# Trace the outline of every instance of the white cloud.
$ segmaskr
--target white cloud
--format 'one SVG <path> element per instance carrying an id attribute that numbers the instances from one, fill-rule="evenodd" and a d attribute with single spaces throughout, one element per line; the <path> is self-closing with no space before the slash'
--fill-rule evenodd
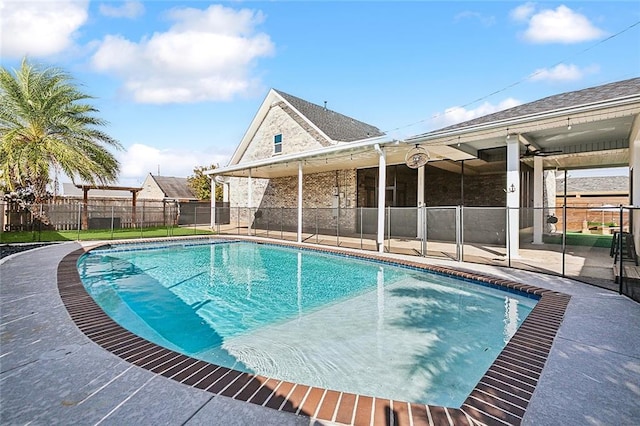
<path id="1" fill-rule="evenodd" d="M 495 24 L 496 20 L 494 16 L 485 15 L 478 12 L 469 11 L 465 11 L 456 15 L 454 19 L 457 22 L 463 20 L 469 19 L 478 20 L 483 26 L 487 27 L 491 26 Z"/>
<path id="2" fill-rule="evenodd" d="M 520 21 L 526 21 L 532 16 L 535 11 L 535 4 L 530 2 L 517 7 L 510 12 L 510 16 L 513 20 Z"/>
<path id="3" fill-rule="evenodd" d="M 496 112 L 517 106 L 523 103 L 513 98 L 507 98 L 496 105 L 486 102 L 474 109 L 468 109 L 458 106 L 448 108 L 442 113 L 438 113 L 433 120 L 433 124 L 436 128 L 440 128 L 470 120 Z"/>
<path id="4" fill-rule="evenodd" d="M 162 176 L 188 177 L 193 174 L 193 169 L 198 166 L 208 166 L 212 164 L 225 164 L 229 157 L 191 150 L 185 151 L 174 149 L 160 149 L 139 143 L 131 145 L 126 151 L 116 153 L 121 165 L 119 184 L 135 185 L 140 184 L 149 173 L 158 174 L 158 168 Z"/>
<path id="5" fill-rule="evenodd" d="M 599 72 L 599 66 L 593 66 L 581 68 L 573 64 L 565 65 L 567 64 L 560 64 L 550 69 L 546 68 L 538 69 L 531 75 L 531 80 L 535 81 L 539 81 L 543 80 L 548 81 L 576 81 L 581 79 L 584 75 Z"/>
<path id="6" fill-rule="evenodd" d="M 55 54 L 72 46 L 75 33 L 88 19 L 88 0 L 27 1 L 8 0 L 0 2 L 0 28 L 1 34 L 0 49 L 4 57 L 21 57 L 27 55 L 33 57 L 41 57 Z"/>
<path id="7" fill-rule="evenodd" d="M 264 19 L 262 13 L 246 9 L 236 10 L 218 5 L 214 5 L 205 10 L 186 8 L 172 10 L 168 16 L 175 23 L 168 31 L 155 33 L 136 42 L 128 40 L 121 36 L 105 36 L 92 59 L 93 66 L 100 71 L 114 73 L 124 79 L 124 88 L 137 102 L 157 104 L 228 100 L 239 94 L 245 93 L 258 84 L 257 79 L 250 74 L 257 58 L 269 56 L 274 53 L 274 45 L 266 33 L 256 33 L 256 28 Z"/>
<path id="8" fill-rule="evenodd" d="M 523 35 L 525 40 L 535 43 L 577 43 L 597 39 L 605 35 L 606 33 L 592 24 L 587 17 L 563 5 L 559 6 L 555 9 L 545 9 L 534 13 L 534 5 L 529 3 L 512 10 L 511 14 L 512 18 L 521 21 L 528 21 L 528 26 Z"/>
<path id="9" fill-rule="evenodd" d="M 120 18 L 127 18 L 132 19 L 142 15 L 144 12 L 144 6 L 141 2 L 137 1 L 127 1 L 118 7 L 106 4 L 100 4 L 99 9 L 100 13 L 104 15 L 109 17 Z"/>

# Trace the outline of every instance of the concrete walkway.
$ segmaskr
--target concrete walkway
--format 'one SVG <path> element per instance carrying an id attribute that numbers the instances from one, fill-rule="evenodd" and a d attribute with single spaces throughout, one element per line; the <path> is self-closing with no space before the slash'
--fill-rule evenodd
<path id="1" fill-rule="evenodd" d="M 79 247 L 76 242 L 40 248 L 0 260 L 0 425 L 42 424 L 235 425 L 296 425 L 321 424 L 315 420 L 236 401 L 186 386 L 131 365 L 96 345 L 79 331 L 69 317 L 58 294 L 56 276 L 58 262 L 67 254 Z M 572 296 L 567 312 L 523 421 L 527 425 L 587 424 L 604 425 L 640 425 L 640 305 L 616 293 L 566 279 L 497 267 L 444 261 L 424 260 L 426 262 L 483 272 L 566 293 Z"/>

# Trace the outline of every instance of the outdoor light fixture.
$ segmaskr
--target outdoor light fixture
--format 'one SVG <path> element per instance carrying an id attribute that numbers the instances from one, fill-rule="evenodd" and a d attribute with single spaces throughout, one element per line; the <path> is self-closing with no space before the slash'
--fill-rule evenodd
<path id="1" fill-rule="evenodd" d="M 567 130 L 571 130 L 572 128 L 570 121 L 570 117 L 568 117 L 567 120 Z"/>
<path id="2" fill-rule="evenodd" d="M 516 188 L 514 184 L 513 183 L 506 189 L 504 189 L 504 192 L 509 193 L 514 193 L 516 190 Z"/>

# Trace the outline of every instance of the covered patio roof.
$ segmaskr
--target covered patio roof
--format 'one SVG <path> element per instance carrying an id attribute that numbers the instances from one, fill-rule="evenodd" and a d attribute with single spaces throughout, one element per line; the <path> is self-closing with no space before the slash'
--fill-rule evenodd
<path id="1" fill-rule="evenodd" d="M 397 164 L 404 163 L 406 154 L 409 148 L 404 142 L 383 137 L 350 143 L 345 143 L 325 148 L 295 154 L 276 156 L 266 159 L 252 162 L 248 162 L 207 171 L 205 174 L 242 177 L 247 177 L 251 169 L 251 176 L 255 178 L 273 178 L 298 175 L 298 164 L 302 163 L 303 173 L 309 174 L 346 169 L 376 167 L 378 166 L 379 156 L 375 146 L 383 148 L 386 155 L 388 164 Z M 429 152 L 432 159 L 437 160 L 447 159 L 453 161 L 473 159 L 474 157 L 470 154 L 450 146 L 443 145 L 430 147 Z"/>
<path id="2" fill-rule="evenodd" d="M 387 165 L 403 164 L 408 150 L 417 145 L 428 150 L 430 156 L 429 165 L 460 174 L 464 162 L 464 173 L 470 175 L 504 171 L 507 138 L 517 138 L 520 142 L 522 162 L 531 166 L 536 156 L 543 156 L 543 167 L 561 169 L 618 167 L 629 165 L 629 143 L 635 122 L 640 114 L 640 77 L 620 82 L 553 96 L 404 140 L 395 140 L 385 136 L 335 145 L 311 151 L 286 155 L 277 155 L 265 159 L 222 167 L 205 172 L 210 175 L 263 178 L 273 178 L 297 175 L 300 162 L 304 175 L 345 169 L 378 167 L 379 156 L 376 146 L 384 149 Z"/>

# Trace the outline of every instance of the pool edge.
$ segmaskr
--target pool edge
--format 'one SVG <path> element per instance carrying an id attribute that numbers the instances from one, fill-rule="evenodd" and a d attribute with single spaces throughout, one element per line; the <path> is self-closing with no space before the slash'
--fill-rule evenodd
<path id="1" fill-rule="evenodd" d="M 392 418 L 394 424 L 452 424 L 520 424 L 543 369 L 570 299 L 569 295 L 509 280 L 406 260 L 392 259 L 372 253 L 356 253 L 322 247 L 316 251 L 330 252 L 436 272 L 486 283 L 539 296 L 539 301 L 520 327 L 469 395 L 460 408 L 441 407 L 370 397 L 306 386 L 240 372 L 185 356 L 147 341 L 123 328 L 110 318 L 95 302 L 82 285 L 76 265 L 79 257 L 86 252 L 101 245 L 97 244 L 76 250 L 64 257 L 58 265 L 58 291 L 71 318 L 79 329 L 90 339 L 108 351 L 135 365 L 193 387 L 219 395 L 313 418 L 347 424 L 389 424 Z M 308 245 L 278 243 L 272 244 L 316 250 Z"/>

